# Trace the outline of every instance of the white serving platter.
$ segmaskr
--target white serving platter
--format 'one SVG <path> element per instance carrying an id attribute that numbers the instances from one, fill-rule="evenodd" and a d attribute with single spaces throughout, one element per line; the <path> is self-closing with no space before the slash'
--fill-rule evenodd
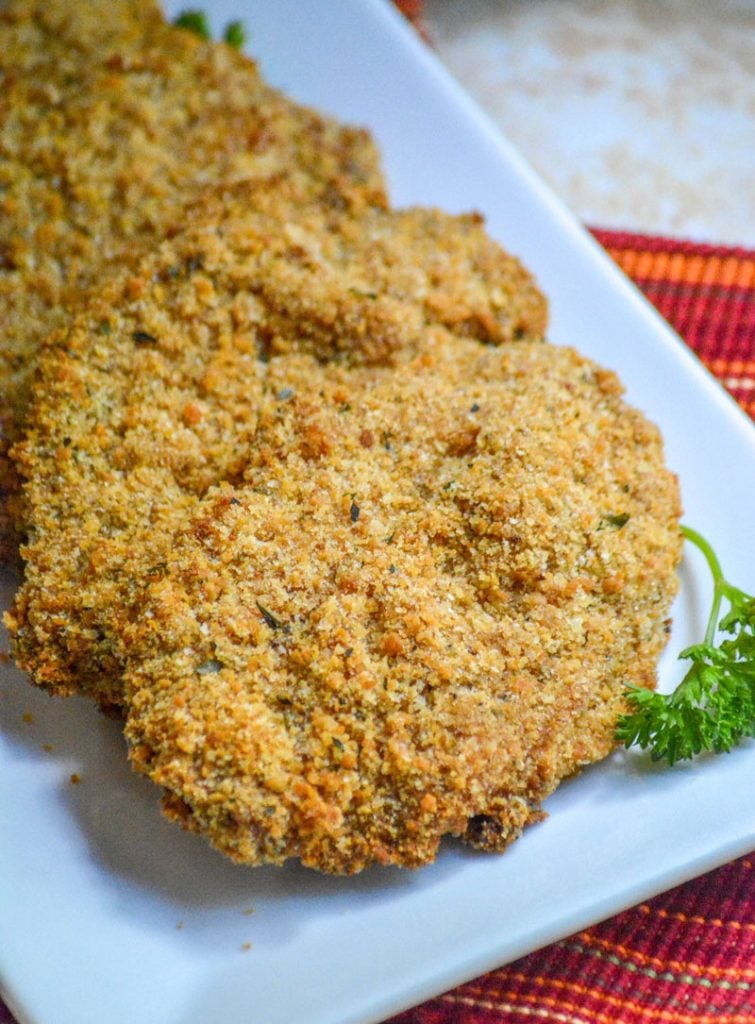
<path id="1" fill-rule="evenodd" d="M 240 869 L 161 818 L 156 788 L 128 770 L 120 728 L 80 700 L 56 701 L 30 687 L 16 669 L 0 665 L 0 992 L 24 1024 L 370 1024 L 755 848 L 755 744 L 671 770 L 652 765 L 644 755 L 621 752 L 562 786 L 546 805 L 550 816 L 501 856 L 485 856 L 448 843 L 434 866 L 415 873 L 380 868 L 350 879 L 325 878 L 299 868 Z M 687 521 L 712 539 L 733 582 L 755 589 L 755 433 L 750 422 L 457 86 L 386 1 L 365 0 L 217 0 L 211 7 L 216 26 L 241 16 L 249 28 L 249 45 L 270 81 L 302 101 L 372 128 L 383 150 L 393 201 L 483 211 L 492 233 L 533 268 L 552 302 L 552 340 L 574 346 L 620 373 L 632 401 L 660 424 L 666 438 L 668 459 L 681 478 Z M 708 581 L 701 557 L 687 554 L 670 650 L 661 661 L 662 687 L 670 690 L 679 675 L 673 652 L 700 638 L 707 613 Z M 6 576 L 2 596 L 7 607 L 14 583 Z"/>

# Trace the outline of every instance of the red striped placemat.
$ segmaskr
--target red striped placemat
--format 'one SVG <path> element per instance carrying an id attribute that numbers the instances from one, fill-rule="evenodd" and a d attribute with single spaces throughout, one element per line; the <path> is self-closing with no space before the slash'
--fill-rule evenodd
<path id="1" fill-rule="evenodd" d="M 595 235 L 621 267 L 640 287 L 661 313 L 696 352 L 711 372 L 718 377 L 747 412 L 755 418 L 755 252 L 740 248 L 706 245 L 630 233 L 595 230 Z"/>

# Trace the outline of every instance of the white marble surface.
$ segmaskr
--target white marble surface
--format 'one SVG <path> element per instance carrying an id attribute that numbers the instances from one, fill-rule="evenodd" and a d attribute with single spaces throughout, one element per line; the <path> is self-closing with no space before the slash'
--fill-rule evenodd
<path id="1" fill-rule="evenodd" d="M 755 247 L 755 0 L 426 0 L 426 23 L 431 40 L 443 61 L 577 215 L 591 225 Z"/>

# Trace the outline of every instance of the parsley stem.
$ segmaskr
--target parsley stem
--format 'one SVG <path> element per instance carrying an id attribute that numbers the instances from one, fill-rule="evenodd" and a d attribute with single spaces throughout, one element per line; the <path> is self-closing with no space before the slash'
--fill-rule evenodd
<path id="1" fill-rule="evenodd" d="M 714 594 L 712 606 L 706 630 L 704 642 L 711 645 L 714 641 L 718 623 L 721 601 L 724 594 L 725 580 L 721 566 L 715 553 L 710 545 L 700 533 L 683 524 L 680 527 L 682 535 L 699 549 L 705 557 L 713 578 L 714 586 Z"/>
<path id="2" fill-rule="evenodd" d="M 629 712 L 619 717 L 616 737 L 628 747 L 635 743 L 644 749 L 649 749 L 654 760 L 665 758 L 672 766 L 676 761 L 693 757 L 703 751 L 730 751 L 742 738 L 755 736 L 755 598 L 731 584 L 724 577 L 719 561 L 708 542 L 693 529 L 682 525 L 680 533 L 703 553 L 713 580 L 713 604 L 704 641 L 686 648 L 679 657 L 692 663 L 672 694 L 664 695 L 631 685 L 626 693 Z M 723 597 L 730 604 L 729 612 L 718 622 Z M 731 636 L 714 645 L 718 630 Z"/>

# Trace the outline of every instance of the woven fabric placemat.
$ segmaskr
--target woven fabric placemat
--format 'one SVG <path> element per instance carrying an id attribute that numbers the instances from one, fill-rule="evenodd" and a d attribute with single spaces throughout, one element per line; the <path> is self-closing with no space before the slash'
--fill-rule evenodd
<path id="1" fill-rule="evenodd" d="M 708 245 L 637 234 L 595 229 L 594 234 L 620 266 L 639 286 L 650 300 L 751 417 L 755 418 L 755 251 L 739 248 Z"/>

